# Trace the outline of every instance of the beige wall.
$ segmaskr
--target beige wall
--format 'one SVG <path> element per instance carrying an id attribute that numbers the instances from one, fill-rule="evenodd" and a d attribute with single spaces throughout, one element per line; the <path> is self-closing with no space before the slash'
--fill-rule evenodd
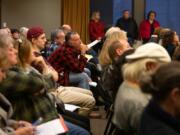
<path id="1" fill-rule="evenodd" d="M 144 10 L 145 0 L 134 0 L 134 17 L 138 24 L 139 26 L 140 22 L 144 19 Z"/>
<path id="2" fill-rule="evenodd" d="M 33 26 L 42 26 L 45 30 L 47 34 L 48 38 L 51 31 L 52 30 L 60 26 L 61 22 L 61 0 L 2 0 L 2 23 L 5 22 L 7 22 L 7 26 L 11 28 L 19 28 L 22 26 L 30 27 Z"/>

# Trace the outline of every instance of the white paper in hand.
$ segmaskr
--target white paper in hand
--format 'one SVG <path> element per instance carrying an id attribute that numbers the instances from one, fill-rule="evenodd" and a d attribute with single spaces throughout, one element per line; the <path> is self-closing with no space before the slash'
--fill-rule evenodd
<path id="1" fill-rule="evenodd" d="M 102 40 L 96 40 L 87 45 L 89 49 L 90 48 L 94 46 Z"/>
<path id="2" fill-rule="evenodd" d="M 38 126 L 37 127 L 36 135 L 56 135 L 66 133 L 68 130 L 63 120 L 62 122 L 61 119 L 56 119 L 45 123 Z"/>

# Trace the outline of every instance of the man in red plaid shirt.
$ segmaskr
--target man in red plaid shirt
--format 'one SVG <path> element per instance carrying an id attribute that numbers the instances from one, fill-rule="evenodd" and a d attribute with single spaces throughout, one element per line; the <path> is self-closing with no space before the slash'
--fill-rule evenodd
<path id="1" fill-rule="evenodd" d="M 70 32 L 69 34 L 68 32 L 65 38 L 66 41 L 65 44 L 60 47 L 54 52 L 52 53 L 48 59 L 49 62 L 59 74 L 59 78 L 58 83 L 64 86 L 66 86 L 72 84 L 78 85 L 78 86 L 82 88 L 89 89 L 89 83 L 90 79 L 88 75 L 84 72 L 83 73 L 86 64 L 87 62 L 87 58 L 84 56 L 88 48 L 82 44 L 79 34 L 75 32 Z"/>

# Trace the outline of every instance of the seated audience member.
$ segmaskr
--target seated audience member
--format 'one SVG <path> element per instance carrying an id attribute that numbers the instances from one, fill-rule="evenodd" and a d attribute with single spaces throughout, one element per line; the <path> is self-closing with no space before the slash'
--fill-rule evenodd
<path id="1" fill-rule="evenodd" d="M 162 45 L 162 40 L 166 32 L 170 31 L 170 29 L 168 28 L 162 28 L 159 33 L 159 44 Z"/>
<path id="2" fill-rule="evenodd" d="M 150 11 L 147 16 L 147 19 L 142 21 L 140 25 L 140 36 L 143 41 L 143 43 L 147 43 L 150 39 L 152 34 L 153 34 L 155 29 L 159 27 L 160 27 L 160 25 L 158 21 L 154 19 L 156 18 L 156 12 L 154 11 Z"/>
<path id="3" fill-rule="evenodd" d="M 34 127 L 29 123 L 25 121 L 16 121 L 11 119 L 12 113 L 13 115 L 13 110 L 11 104 L 6 97 L 4 97 L 0 92 L 0 134 L 3 135 L 34 135 L 35 127 Z M 13 46 L 11 42 L 13 40 L 10 36 L 6 35 L 1 35 L 0 38 L 0 82 L 4 80 L 6 77 L 6 70 L 12 65 L 17 63 L 17 52 L 13 47 Z"/>
<path id="4" fill-rule="evenodd" d="M 152 36 L 151 34 L 151 37 L 149 41 L 150 42 L 154 42 L 159 44 L 162 45 L 162 40 L 164 36 L 165 33 L 171 30 L 168 28 L 157 27 L 157 29 L 156 27 Z"/>
<path id="5" fill-rule="evenodd" d="M 65 40 L 66 40 L 64 45 L 56 50 L 56 51 L 52 53 L 52 54 L 48 59 L 49 63 L 51 64 L 58 73 L 59 77 L 58 83 L 64 86 L 66 86 L 72 84 L 78 85 L 78 87 L 82 88 L 89 89 L 89 83 L 90 79 L 86 73 L 84 72 L 83 72 L 85 67 L 87 63 L 87 58 L 84 56 L 87 50 L 88 50 L 87 47 L 81 44 L 81 40 L 79 34 L 75 32 L 71 32 L 66 35 Z"/>
<path id="6" fill-rule="evenodd" d="M 180 61 L 180 45 L 178 45 L 175 50 L 172 57 L 172 60 Z"/>
<path id="7" fill-rule="evenodd" d="M 104 31 L 105 27 L 103 22 L 101 20 L 100 12 L 98 11 L 94 11 L 92 14 L 91 21 L 90 19 L 89 26 L 89 35 L 91 42 L 95 40 L 99 40 L 103 38 L 105 33 Z M 97 45 L 93 47 L 93 49 L 98 55 L 98 52 L 102 47 L 100 43 L 98 44 Z"/>
<path id="8" fill-rule="evenodd" d="M 20 38 L 25 40 L 27 37 L 27 33 L 29 29 L 30 28 L 24 27 L 22 27 L 19 29 L 20 33 Z"/>
<path id="9" fill-rule="evenodd" d="M 12 38 L 16 41 L 20 38 L 20 33 L 18 29 L 11 29 Z"/>
<path id="10" fill-rule="evenodd" d="M 134 43 L 134 39 L 135 41 L 138 37 L 138 29 L 136 21 L 130 16 L 130 14 L 129 10 L 124 10 L 123 12 L 123 16 L 117 20 L 116 25 L 116 27 L 118 27 L 123 30 L 127 32 L 128 42 L 132 45 Z"/>
<path id="11" fill-rule="evenodd" d="M 11 36 L 11 30 L 8 28 L 3 28 L 1 29 L 0 30 L 0 35 L 7 35 Z"/>
<path id="12" fill-rule="evenodd" d="M 148 105 L 145 109 L 141 118 L 140 126 L 138 135 L 179 135 L 180 133 L 180 118 L 179 120 L 180 112 L 180 69 L 180 63 L 178 62 L 173 62 L 171 63 L 165 64 L 161 66 L 152 74 L 147 76 L 143 76 L 140 82 L 140 85 L 143 92 L 152 95 L 152 100 L 150 101 Z"/>
<path id="13" fill-rule="evenodd" d="M 112 64 L 106 67 L 103 72 L 102 79 L 102 85 L 104 89 L 108 91 L 112 100 L 113 101 L 114 101 L 118 89 L 123 80 L 121 71 L 122 65 L 126 62 L 125 60 L 125 56 L 135 51 L 129 47 L 131 46 L 129 44 L 126 40 L 121 40 L 121 39 L 113 42 L 110 46 L 108 52 L 110 57 L 112 61 Z"/>
<path id="14" fill-rule="evenodd" d="M 163 45 L 168 52 L 170 56 L 171 57 L 172 57 L 174 53 L 176 48 L 179 44 L 179 37 L 175 31 L 169 31 L 165 33 L 163 38 L 162 41 L 162 47 Z"/>
<path id="15" fill-rule="evenodd" d="M 162 27 L 158 27 L 156 28 L 155 29 L 153 34 L 152 34 L 150 39 L 149 42 L 159 43 L 160 37 L 160 32 L 164 29 Z"/>
<path id="16" fill-rule="evenodd" d="M 116 27 L 112 27 L 106 32 L 105 37 L 106 38 L 101 51 L 99 55 L 99 62 L 102 67 L 103 68 L 104 68 L 112 63 L 112 62 L 109 56 L 108 51 L 109 46 L 113 43 L 111 42 L 115 42 L 114 41 L 122 39 L 127 40 L 126 32 L 125 32 L 121 30 L 119 29 L 121 28 Z"/>
<path id="17" fill-rule="evenodd" d="M 90 117 L 94 117 L 95 115 L 91 113 L 90 113 L 95 104 L 95 100 L 92 94 L 92 92 L 85 89 L 74 87 L 66 87 L 60 86 L 53 92 L 56 96 L 64 102 L 64 103 L 77 105 L 81 107 L 78 112 L 78 114 L 85 116 L 91 115 L 90 116 Z M 32 65 L 41 73 L 44 73 L 41 71 L 45 68 L 47 69 L 49 73 L 51 73 L 54 77 L 53 76 L 54 81 L 57 81 L 58 79 L 58 74 L 48 62 L 44 60 L 39 51 L 45 47 L 46 37 L 45 39 L 45 34 L 42 28 L 38 27 L 32 27 L 28 32 L 27 36 L 29 40 L 32 44 L 32 49 L 33 55 L 34 53 L 36 57 L 41 57 L 37 59 L 41 59 L 41 63 L 44 63 L 42 64 L 34 64 L 34 61 Z M 25 61 L 27 61 L 26 59 Z"/>
<path id="18" fill-rule="evenodd" d="M 53 52 L 59 47 L 63 45 L 65 41 L 65 35 L 63 31 L 64 30 L 59 29 L 54 30 L 51 34 L 51 43 L 48 49 L 47 53 L 48 57 L 53 53 L 51 52 Z"/>
<path id="19" fill-rule="evenodd" d="M 12 67 L 7 73 L 7 77 L 0 83 L 0 87 L 1 93 L 5 95 L 12 104 L 13 108 L 14 108 L 14 112 L 12 116 L 15 120 L 21 120 L 19 119 L 25 120 L 32 123 L 41 117 L 43 121 L 43 123 L 60 117 L 55 107 L 55 103 L 52 99 L 47 92 L 50 88 L 54 88 L 54 81 L 51 73 L 46 69 L 43 70 L 43 75 L 42 75 L 36 70 L 27 64 L 23 65 L 22 62 L 24 62 L 23 59 L 19 59 L 21 67 Z M 86 134 L 90 134 L 85 130 L 75 125 L 68 122 L 65 122 L 69 129 L 69 134 L 73 135 L 78 134 L 82 134 L 82 135 Z M 32 55 L 34 57 L 28 57 L 28 61 L 26 62 L 30 62 L 35 57 Z M 26 44 L 27 41 L 25 41 L 21 44 L 27 47 Z M 37 62 L 41 58 L 36 58 Z M 20 51 L 20 47 L 19 50 L 19 56 L 21 55 Z M 22 53 L 26 53 L 30 55 L 28 52 L 24 52 Z"/>
<path id="20" fill-rule="evenodd" d="M 124 80 L 117 93 L 114 106 L 114 113 L 113 118 L 112 120 L 116 127 L 128 135 L 133 135 L 137 133 L 137 129 L 140 121 L 140 117 L 142 113 L 143 110 L 148 103 L 150 99 L 150 95 L 142 93 L 138 82 L 141 78 L 141 74 L 147 74 L 154 71 L 158 66 L 162 63 L 170 62 L 170 58 L 166 50 L 161 46 L 157 44 L 153 43 L 148 43 L 136 49 L 134 53 L 127 56 L 125 57 L 128 61 L 128 63 L 123 66 L 123 78 Z"/>
<path id="21" fill-rule="evenodd" d="M 61 27 L 65 34 L 65 35 L 70 32 L 72 31 L 72 29 L 70 25 L 66 24 L 63 24 L 65 25 L 61 25 L 63 26 Z"/>

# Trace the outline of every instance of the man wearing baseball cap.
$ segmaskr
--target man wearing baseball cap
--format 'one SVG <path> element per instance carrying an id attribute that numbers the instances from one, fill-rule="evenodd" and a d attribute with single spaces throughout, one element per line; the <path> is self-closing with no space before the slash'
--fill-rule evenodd
<path id="1" fill-rule="evenodd" d="M 51 66 L 51 65 L 47 64 L 49 63 L 45 61 L 42 57 L 40 53 L 40 49 L 41 51 L 45 46 L 46 40 L 47 42 L 46 38 L 45 33 L 43 29 L 44 28 L 38 27 L 32 27 L 32 29 L 31 27 L 27 33 L 27 38 L 32 44 L 32 51 L 35 57 L 34 58 L 36 61 L 38 57 L 39 58 L 42 58 L 37 60 L 39 60 L 38 66 L 37 63 L 33 65 L 37 70 L 43 74 L 42 72 L 43 66 L 48 66 L 49 73 L 51 74 L 54 81 L 57 81 L 58 79 L 58 74 Z M 87 131 L 84 129 L 80 127 L 69 122 L 65 121 L 66 124 L 69 129 L 69 132 L 67 132 L 71 135 L 89 135 L 88 131 Z M 94 100 L 93 98 L 92 103 L 93 101 L 92 106 L 94 105 Z M 94 97 L 90 97 L 90 101 L 92 98 Z M 89 98 L 88 96 L 87 98 Z M 39 64 L 40 63 L 42 64 Z"/>
<path id="2" fill-rule="evenodd" d="M 143 110 L 146 106 L 151 98 L 151 96 L 143 93 L 140 88 L 139 81 L 139 80 L 143 79 L 141 75 L 145 76 L 155 71 L 156 68 L 161 64 L 170 62 L 171 60 L 167 52 L 162 46 L 155 43 L 148 43 L 141 46 L 135 50 L 135 52 L 130 55 L 126 56 L 127 64 L 124 65 L 122 69 L 123 75 L 123 80 L 124 80 L 119 89 L 116 98 L 114 108 L 114 115 L 112 120 L 116 127 L 121 130 L 118 132 L 127 133 L 127 135 L 133 135 L 137 133 L 137 129 L 139 125 L 140 118 Z"/>

